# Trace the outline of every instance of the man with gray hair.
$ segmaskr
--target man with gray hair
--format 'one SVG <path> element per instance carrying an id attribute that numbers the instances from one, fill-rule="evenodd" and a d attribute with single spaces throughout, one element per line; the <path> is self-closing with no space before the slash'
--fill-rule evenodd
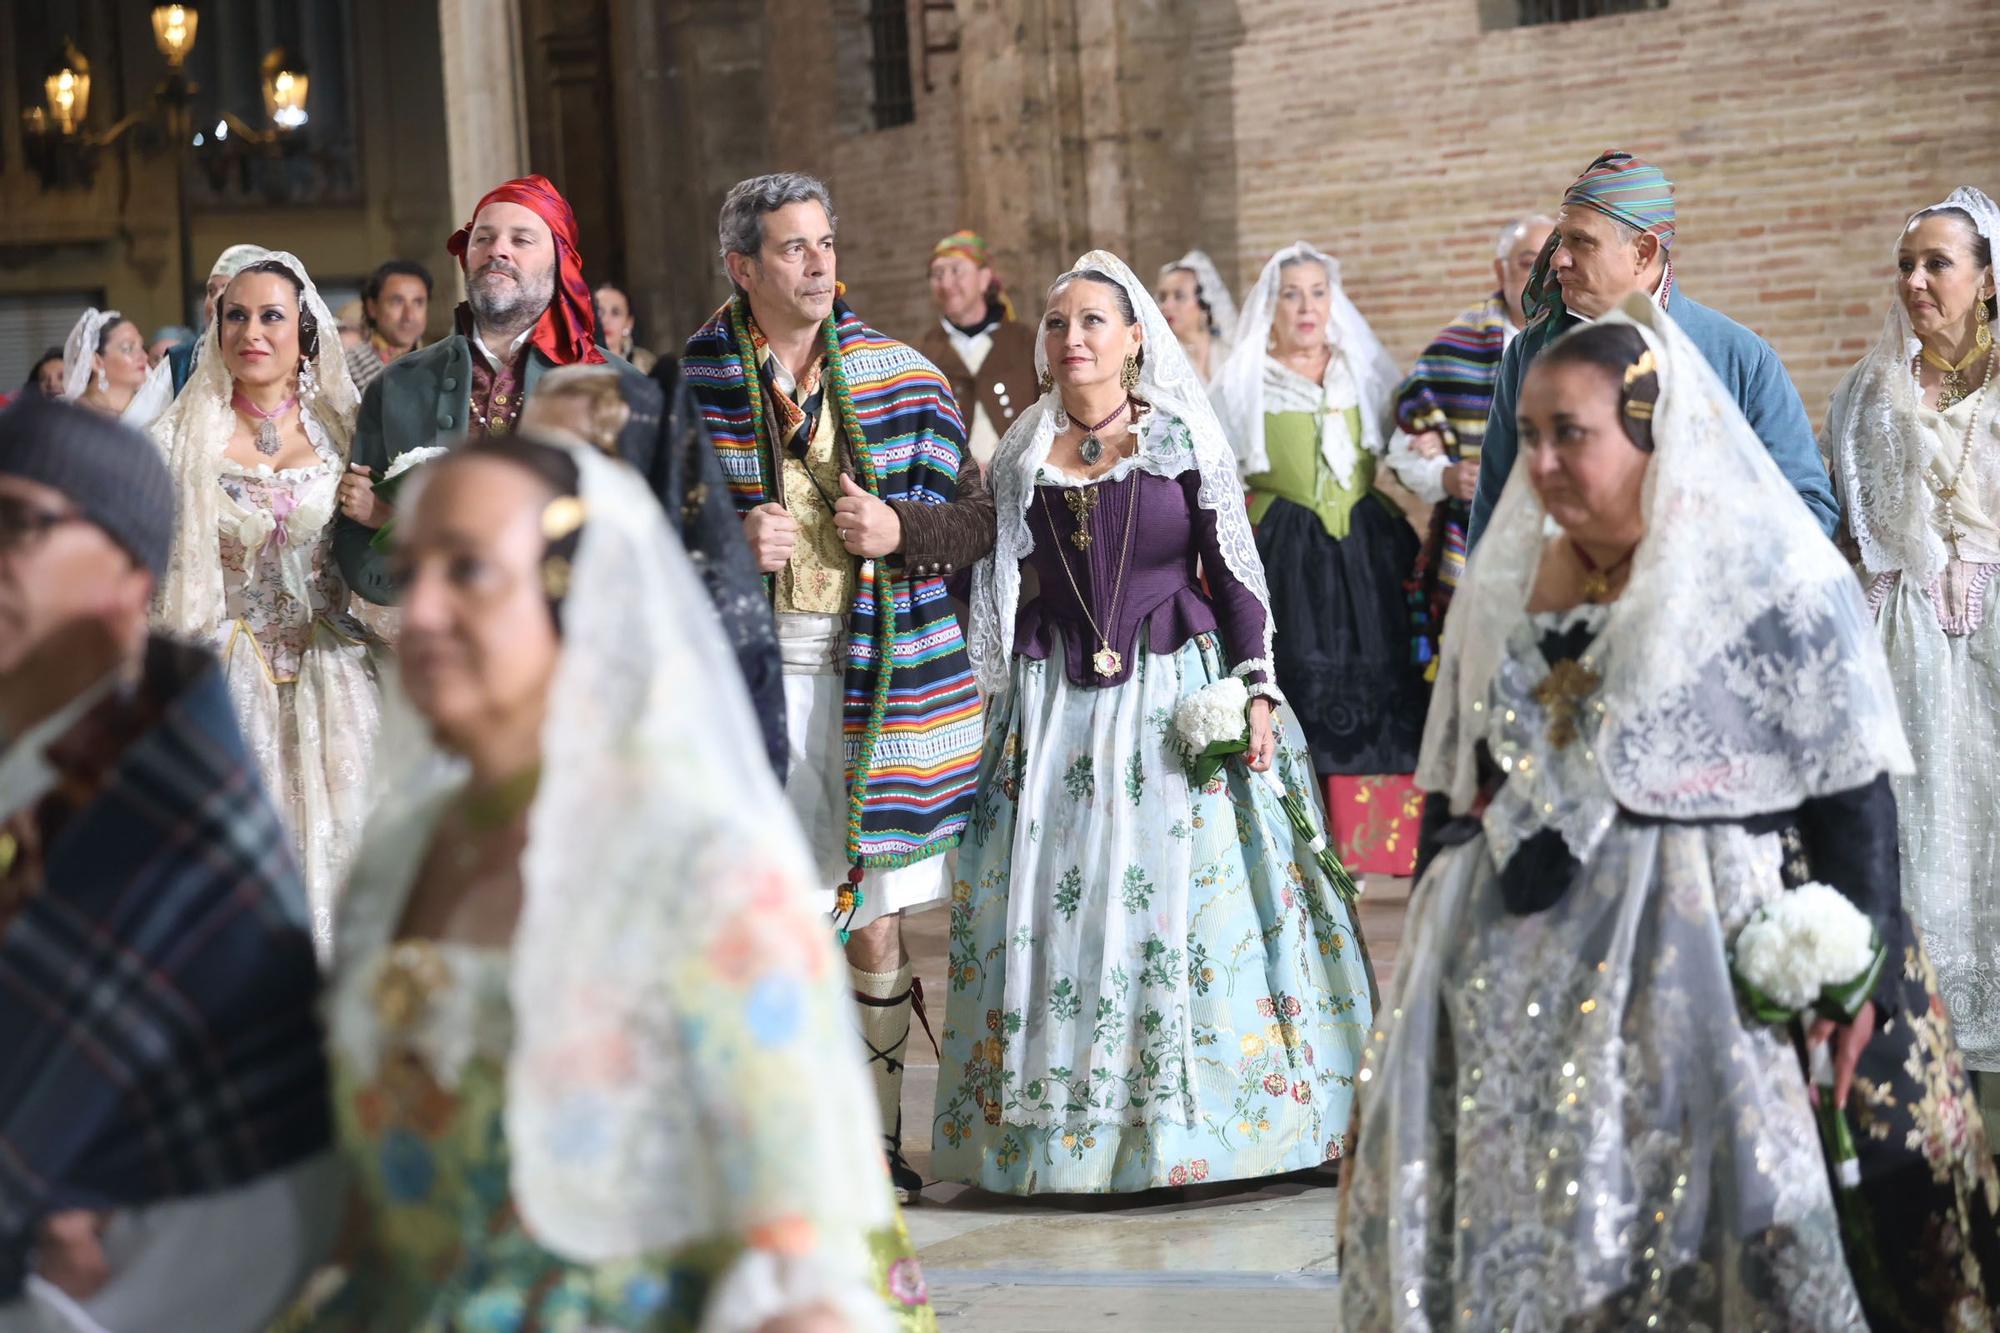
<path id="1" fill-rule="evenodd" d="M 734 294 L 688 342 L 683 364 L 777 615 L 791 757 L 787 793 L 814 852 L 824 902 L 843 935 L 878 1092 L 892 1177 L 906 1202 L 922 1185 L 899 1151 L 903 1055 L 916 994 L 899 914 L 947 896 L 947 857 L 968 825 L 980 757 L 981 709 L 946 580 L 987 553 L 994 541 L 993 506 L 968 451 L 961 415 L 945 377 L 917 352 L 869 327 L 845 304 L 836 281 L 836 218 L 825 186 L 810 176 L 784 172 L 743 181 L 729 192 L 719 216 L 719 240 Z"/>
<path id="2" fill-rule="evenodd" d="M 1429 622 L 1426 646 L 1434 653 L 1448 604 L 1464 572 L 1471 504 L 1478 487 L 1481 447 L 1502 355 L 1526 323 L 1521 304 L 1523 289 L 1554 226 L 1553 218 L 1538 214 L 1510 222 L 1498 235 L 1494 267 L 1497 289 L 1449 323 L 1423 352 L 1395 395 L 1396 431 L 1390 444 L 1389 461 L 1399 480 L 1434 509 L 1417 573 Z"/>

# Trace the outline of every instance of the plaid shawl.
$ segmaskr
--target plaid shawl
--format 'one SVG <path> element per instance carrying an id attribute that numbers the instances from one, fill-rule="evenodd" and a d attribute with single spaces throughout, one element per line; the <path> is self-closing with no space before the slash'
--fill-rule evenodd
<path id="1" fill-rule="evenodd" d="M 911 579 L 898 558 L 861 562 L 849 628 L 844 694 L 845 742 L 850 794 L 848 854 L 855 865 L 886 869 L 916 863 L 958 845 L 969 817 L 981 744 L 980 705 L 955 612 L 942 578 Z M 944 505 L 954 499 L 966 438 L 947 380 L 919 353 L 869 327 L 838 299 L 826 327 L 829 411 L 844 398 L 840 422 L 860 485 L 881 499 Z M 737 296 L 689 339 L 682 365 L 685 380 L 699 405 L 737 510 L 745 514 L 773 496 L 768 395 L 752 404 L 752 384 L 763 394 L 762 377 L 739 355 L 736 322 L 748 320 L 747 303 Z"/>
<path id="2" fill-rule="evenodd" d="M 219 668 L 205 651 L 155 639 L 137 697 L 112 696 L 48 752 L 63 781 L 34 813 L 44 837 L 38 879 L 0 936 L 0 1302 L 17 1294 L 37 1224 L 51 1210 L 136 1205 L 232 1188 L 306 1158 L 330 1145 L 328 1086 L 315 1004 L 318 979 L 301 888 L 283 832 L 241 738 Z"/>

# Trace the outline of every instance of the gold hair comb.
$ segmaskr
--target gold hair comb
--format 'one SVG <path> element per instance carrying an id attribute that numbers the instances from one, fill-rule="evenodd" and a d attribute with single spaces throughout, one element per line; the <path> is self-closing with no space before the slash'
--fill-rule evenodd
<path id="1" fill-rule="evenodd" d="M 1625 370 L 1623 382 L 1625 389 L 1629 391 L 1636 381 L 1648 374 L 1656 373 L 1657 365 L 1652 349 L 1647 347 L 1638 360 Z"/>
<path id="2" fill-rule="evenodd" d="M 584 523 L 586 511 L 583 501 L 577 496 L 559 496 L 548 504 L 542 512 L 540 523 L 542 534 L 546 541 L 553 543 L 566 537 L 577 531 Z"/>

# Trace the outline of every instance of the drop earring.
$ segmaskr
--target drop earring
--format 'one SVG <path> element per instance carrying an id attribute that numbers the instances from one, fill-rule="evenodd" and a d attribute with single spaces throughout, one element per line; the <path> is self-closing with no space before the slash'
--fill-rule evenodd
<path id="1" fill-rule="evenodd" d="M 298 377 L 298 390 L 301 396 L 309 401 L 317 398 L 319 386 L 317 374 L 311 359 L 302 362 Z"/>
<path id="2" fill-rule="evenodd" d="M 1038 378 L 1038 386 L 1042 394 L 1047 395 L 1054 387 L 1054 380 L 1051 372 L 1043 369 Z"/>
<path id="3" fill-rule="evenodd" d="M 1994 342 L 1987 307 L 1987 301 L 1993 298 L 1975 298 L 1975 315 L 1976 323 L 1975 346 L 1982 351 L 1989 350 Z"/>
<path id="4" fill-rule="evenodd" d="M 105 370 L 100 366 L 96 373 L 95 382 L 99 393 L 108 392 L 109 385 L 108 376 Z"/>

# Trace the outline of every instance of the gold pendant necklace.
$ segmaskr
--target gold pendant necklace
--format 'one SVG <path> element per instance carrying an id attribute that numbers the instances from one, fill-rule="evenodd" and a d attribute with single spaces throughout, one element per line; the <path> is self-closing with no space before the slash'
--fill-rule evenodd
<path id="1" fill-rule="evenodd" d="M 1118 675 L 1123 666 L 1122 655 L 1112 647 L 1108 635 L 1096 621 L 1064 554 L 1058 545 L 1055 552 L 1078 603 L 1101 645 L 1091 658 L 1092 668 L 1099 677 L 1108 678 Z M 1106 618 L 1115 628 L 1129 558 L 1141 478 L 1134 476 L 1130 478 L 1131 494 L 1121 552 Z M 1053 510 L 1047 499 L 1046 488 L 1039 488 L 1052 533 L 1056 528 Z M 1079 528 L 1082 521 L 1082 511 L 1078 511 Z M 1094 498 L 1087 508 L 1095 509 Z"/>
<path id="2" fill-rule="evenodd" d="M 1976 345 L 1962 361 L 1955 364 L 1939 356 L 1926 347 L 1920 347 L 1919 361 L 1930 365 L 1941 372 L 1936 410 L 1944 413 L 1971 393 L 1965 373 L 1978 361 L 1989 356 L 1988 347 Z"/>

